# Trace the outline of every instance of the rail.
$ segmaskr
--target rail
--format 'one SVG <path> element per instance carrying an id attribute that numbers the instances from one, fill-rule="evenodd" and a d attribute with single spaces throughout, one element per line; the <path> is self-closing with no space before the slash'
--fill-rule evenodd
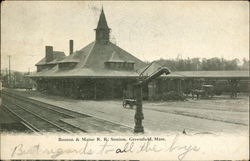
<path id="1" fill-rule="evenodd" d="M 89 116 L 71 111 L 62 109 L 59 107 L 53 106 L 58 109 L 56 109 L 46 106 L 46 104 L 41 105 L 41 102 L 36 103 L 31 100 L 28 98 L 13 93 L 9 93 L 5 91 L 3 92 L 2 90 L 2 95 L 4 100 L 3 103 L 3 107 L 20 119 L 23 124 L 29 129 L 35 132 L 41 133 L 43 131 L 47 131 L 49 128 L 51 131 L 52 127 L 56 131 L 70 133 L 73 131 L 87 132 L 77 127 L 70 124 L 68 124 L 64 122 L 60 122 L 60 119 L 56 120 L 54 119 L 56 118 L 50 118 L 48 117 L 52 115 L 56 116 L 57 115 L 63 118 L 85 117 L 89 117 Z M 42 113 L 44 114 L 37 113 L 31 110 L 31 109 L 36 110 L 43 110 Z M 42 129 L 39 124 L 43 124 Z M 48 126 L 48 129 L 43 127 Z M 46 117 L 47 114 L 47 119 Z"/>

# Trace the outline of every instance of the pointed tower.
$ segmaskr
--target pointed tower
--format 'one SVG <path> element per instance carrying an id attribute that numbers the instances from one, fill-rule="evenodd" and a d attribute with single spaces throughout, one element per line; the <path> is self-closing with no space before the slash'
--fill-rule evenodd
<path id="1" fill-rule="evenodd" d="M 96 41 L 104 42 L 108 42 L 109 40 L 110 29 L 107 24 L 107 23 L 103 9 L 104 8 L 102 8 L 98 23 L 96 30 L 95 28 L 96 34 Z"/>

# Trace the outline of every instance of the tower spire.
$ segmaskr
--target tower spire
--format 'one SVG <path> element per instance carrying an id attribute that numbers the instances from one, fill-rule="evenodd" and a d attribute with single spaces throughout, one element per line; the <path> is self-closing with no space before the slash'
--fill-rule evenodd
<path id="1" fill-rule="evenodd" d="M 96 32 L 96 41 L 109 41 L 110 28 L 108 26 L 104 12 L 103 7 L 102 6 L 101 12 L 98 23 L 96 30 L 95 28 Z"/>

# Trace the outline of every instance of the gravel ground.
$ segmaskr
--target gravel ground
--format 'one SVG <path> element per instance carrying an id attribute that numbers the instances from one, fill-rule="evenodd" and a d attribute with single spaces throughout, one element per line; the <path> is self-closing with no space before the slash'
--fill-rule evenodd
<path id="1" fill-rule="evenodd" d="M 222 96 L 214 98 L 211 100 L 190 100 L 181 102 L 177 101 L 167 102 L 152 102 L 144 101 L 143 103 L 145 120 L 143 120 L 144 128 L 147 133 L 177 132 L 181 132 L 185 129 L 186 133 L 208 133 L 212 134 L 219 133 L 223 133 L 248 134 L 249 126 L 249 97 L 245 95 L 240 95 L 240 97 L 236 99 L 230 99 L 229 96 Z M 122 106 L 122 100 L 108 101 L 97 101 L 75 100 L 54 96 L 49 96 L 32 91 L 31 92 L 19 91 L 25 95 L 30 96 L 35 99 L 56 105 L 68 109 L 90 115 L 97 118 L 102 119 L 134 128 L 134 115 L 135 111 L 132 109 L 124 109 Z"/>

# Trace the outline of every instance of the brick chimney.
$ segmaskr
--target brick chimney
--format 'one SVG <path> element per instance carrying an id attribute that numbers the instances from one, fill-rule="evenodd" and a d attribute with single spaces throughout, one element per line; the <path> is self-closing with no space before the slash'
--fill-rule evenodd
<path id="1" fill-rule="evenodd" d="M 46 51 L 45 55 L 46 53 L 45 58 L 46 62 L 49 62 L 53 60 L 54 59 L 53 54 L 53 46 L 45 46 L 45 53 Z"/>
<path id="2" fill-rule="evenodd" d="M 69 53 L 70 55 L 73 54 L 73 40 L 69 40 Z"/>

